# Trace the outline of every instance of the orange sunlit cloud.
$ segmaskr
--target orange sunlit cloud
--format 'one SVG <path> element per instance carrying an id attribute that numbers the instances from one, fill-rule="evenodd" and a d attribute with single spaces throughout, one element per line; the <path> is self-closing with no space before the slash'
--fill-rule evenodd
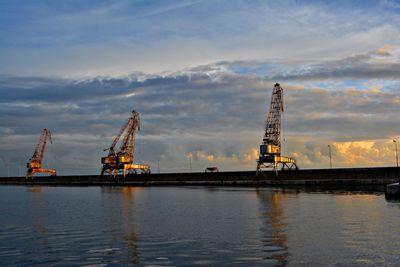
<path id="1" fill-rule="evenodd" d="M 388 146 L 393 144 L 388 142 L 374 141 L 369 141 L 342 142 L 332 143 L 332 149 L 336 152 L 338 163 L 343 166 L 352 166 L 356 165 L 373 166 L 382 166 L 391 159 L 394 154 L 394 150 Z"/>
<path id="2" fill-rule="evenodd" d="M 379 48 L 374 51 L 375 53 L 383 55 L 386 55 L 396 49 L 396 47 L 395 46 L 386 44 L 386 45 L 383 46 Z"/>
<path id="3" fill-rule="evenodd" d="M 332 151 L 332 161 L 334 167 L 356 167 L 379 166 L 393 166 L 395 163 L 395 148 L 391 139 L 387 140 L 369 140 L 357 141 L 335 142 L 330 144 Z M 329 166 L 329 150 L 325 144 L 308 149 L 304 148 L 300 151 L 294 152 L 290 154 L 297 159 L 298 164 L 304 168 L 311 168 L 317 165 L 320 166 Z"/>

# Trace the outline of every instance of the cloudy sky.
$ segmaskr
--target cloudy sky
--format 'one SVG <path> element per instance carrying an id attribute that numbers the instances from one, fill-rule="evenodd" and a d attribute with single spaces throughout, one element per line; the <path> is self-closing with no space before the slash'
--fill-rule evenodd
<path id="1" fill-rule="evenodd" d="M 100 172 L 100 159 L 133 108 L 141 113 L 142 129 L 137 138 L 136 157 L 139 163 L 149 163 L 156 173 L 158 161 L 161 173 L 189 171 L 188 155 L 192 155 L 193 171 L 203 171 L 208 166 L 217 166 L 222 170 L 255 170 L 259 146 L 263 136 L 265 118 L 274 82 L 279 82 L 284 89 L 285 108 L 283 134 L 283 154 L 296 157 L 300 168 L 329 168 L 328 143 L 332 146 L 333 167 L 393 166 L 395 162 L 395 138 L 400 137 L 400 4 L 396 1 L 241 1 L 234 0 L 194 1 L 30 1 L 4 0 L 0 5 L 0 176 L 25 174 L 25 162 L 31 157 L 41 129 L 50 128 L 53 135 L 53 144 L 48 146 L 44 162 L 45 167 L 56 168 L 60 174 L 95 174 Z"/>

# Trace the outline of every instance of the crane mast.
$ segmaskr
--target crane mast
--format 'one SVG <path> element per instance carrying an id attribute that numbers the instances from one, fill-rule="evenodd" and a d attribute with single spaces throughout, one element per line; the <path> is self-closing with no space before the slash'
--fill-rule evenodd
<path id="1" fill-rule="evenodd" d="M 282 114 L 284 110 L 283 106 L 283 90 L 279 83 L 274 84 L 269 110 L 266 121 L 265 128 L 265 132 L 262 143 L 260 146 L 260 151 L 259 158 L 257 162 L 257 174 L 263 170 L 267 168 L 271 168 L 276 171 L 279 164 L 282 164 L 282 169 L 298 169 L 295 159 L 289 157 L 281 156 L 281 124 Z"/>
<path id="2" fill-rule="evenodd" d="M 117 135 L 114 139 L 110 147 L 103 151 L 109 151 L 108 156 L 102 157 L 101 161 L 102 165 L 102 170 L 101 175 L 108 174 L 111 178 L 112 174 L 115 177 L 118 173 L 123 172 L 124 177 L 128 174 L 138 173 L 136 172 L 141 170 L 141 173 L 150 173 L 150 169 L 149 165 L 145 164 L 134 164 L 134 158 L 135 138 L 137 131 L 140 131 L 140 118 L 139 113 L 133 110 L 130 115 L 129 119 L 123 126 L 120 130 Z M 115 148 L 117 145 L 123 134 L 124 134 L 120 145 L 116 151 Z"/>
<path id="3" fill-rule="evenodd" d="M 34 151 L 33 155 L 27 164 L 27 168 L 28 168 L 26 175 L 27 178 L 33 178 L 36 172 L 37 173 L 49 173 L 53 176 L 57 175 L 56 174 L 56 170 L 50 169 L 44 169 L 42 168 L 42 164 L 45 152 L 47 141 L 47 140 L 51 142 L 52 144 L 51 134 L 50 130 L 49 130 L 45 128 L 42 131 L 37 144 Z"/>

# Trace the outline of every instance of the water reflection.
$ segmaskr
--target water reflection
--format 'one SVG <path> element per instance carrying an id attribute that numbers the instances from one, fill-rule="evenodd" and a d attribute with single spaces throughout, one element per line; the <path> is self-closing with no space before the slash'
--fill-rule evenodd
<path id="1" fill-rule="evenodd" d="M 287 236 L 285 230 L 285 222 L 284 224 L 285 216 L 282 205 L 282 201 L 287 197 L 282 192 L 261 190 L 257 190 L 257 194 L 260 200 L 262 212 L 260 212 L 265 223 L 261 229 L 263 236 L 262 240 L 264 248 L 263 250 L 266 254 L 266 259 L 271 259 L 275 261 L 275 266 L 286 266 L 288 261 L 288 255 Z"/>
<path id="2" fill-rule="evenodd" d="M 135 192 L 142 188 L 134 187 L 106 187 L 102 189 L 103 193 L 115 193 L 121 195 L 120 201 L 122 199 L 120 211 L 121 209 L 121 224 L 122 222 L 121 231 L 122 239 L 125 243 L 129 251 L 129 262 L 135 264 L 140 264 L 140 259 L 139 248 L 137 244 L 138 242 L 138 237 L 135 224 L 135 202 L 134 204 L 135 196 Z"/>
<path id="3" fill-rule="evenodd" d="M 27 190 L 27 192 L 37 193 L 41 193 L 42 191 L 42 187 L 32 186 L 33 187 L 28 187 Z"/>
<path id="4" fill-rule="evenodd" d="M 285 189 L 261 188 L 257 191 L 253 188 L 230 188 L 174 187 L 152 188 L 118 187 L 76 187 L 0 187 L 0 266 L 131 266 L 135 265 L 150 266 L 190 266 L 194 265 L 225 266 L 397 266 L 400 261 L 400 241 L 398 237 L 400 205 L 386 202 L 383 195 L 309 192 Z"/>
<path id="5" fill-rule="evenodd" d="M 42 187 L 28 187 L 27 191 L 31 193 L 29 200 L 30 207 L 29 212 L 31 218 L 30 220 L 32 225 L 33 231 L 37 236 L 36 239 L 40 248 L 38 251 L 39 256 L 44 259 L 48 257 L 48 243 L 49 245 L 48 238 L 48 230 L 44 223 L 45 219 L 44 214 L 45 209 L 45 205 L 42 192 Z M 44 255 L 40 253 L 45 253 Z"/>
<path id="6" fill-rule="evenodd" d="M 122 187 L 123 204 L 122 208 L 123 224 L 123 237 L 130 251 L 130 258 L 132 263 L 138 264 L 140 259 L 139 255 L 138 244 L 137 246 L 138 238 L 136 232 L 134 221 L 134 192 L 139 188 L 131 187 Z"/>

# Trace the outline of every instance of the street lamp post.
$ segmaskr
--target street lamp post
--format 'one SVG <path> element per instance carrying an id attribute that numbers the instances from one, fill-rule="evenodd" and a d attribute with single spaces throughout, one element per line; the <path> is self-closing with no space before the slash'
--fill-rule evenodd
<path id="1" fill-rule="evenodd" d="M 393 139 L 393 141 L 395 144 L 395 149 L 396 163 L 397 169 L 399 166 L 398 157 L 398 153 L 397 140 L 395 139 Z"/>
<path id="2" fill-rule="evenodd" d="M 328 145 L 329 151 L 330 165 L 331 170 L 332 168 L 332 160 L 331 147 L 332 146 Z"/>
<path id="3" fill-rule="evenodd" d="M 186 155 L 189 161 L 189 169 L 191 173 L 192 171 L 192 153 L 189 153 Z"/>

